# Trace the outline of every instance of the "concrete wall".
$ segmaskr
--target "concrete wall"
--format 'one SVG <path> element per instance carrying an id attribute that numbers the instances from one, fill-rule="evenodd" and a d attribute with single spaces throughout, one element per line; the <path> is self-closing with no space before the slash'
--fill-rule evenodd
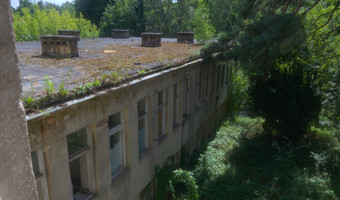
<path id="1" fill-rule="evenodd" d="M 0 200 L 28 200 L 26 199 L 32 200 L 37 199 L 37 195 L 33 172 L 32 170 L 31 159 L 25 116 L 23 107 L 20 101 L 21 93 L 21 86 L 19 74 L 18 59 L 15 44 L 15 39 L 12 24 L 12 14 L 9 0 L 2 0 L 0 3 L 0 85 L 0 157 Z"/>
<path id="2" fill-rule="evenodd" d="M 162 166 L 168 157 L 179 152 L 183 144 L 191 151 L 198 147 L 200 142 L 212 131 L 218 120 L 226 114 L 226 104 L 228 92 L 228 85 L 230 77 L 227 73 L 227 68 L 213 63 L 205 63 L 200 59 L 182 66 L 163 71 L 135 80 L 117 88 L 113 88 L 85 98 L 81 100 L 66 103 L 64 106 L 47 113 L 28 118 L 28 126 L 30 142 L 32 151 L 42 152 L 45 156 L 41 157 L 43 161 L 42 170 L 46 172 L 41 179 L 47 187 L 41 187 L 48 195 L 44 199 L 64 200 L 68 198 L 71 192 L 70 172 L 67 151 L 67 136 L 72 133 L 86 127 L 90 149 L 86 154 L 87 163 L 86 180 L 89 190 L 95 194 L 94 199 L 138 200 L 140 192 L 152 181 L 154 173 L 154 167 L 158 165 Z M 109 116 L 121 112 L 124 158 L 123 157 L 125 169 L 112 179 L 110 161 L 110 136 L 108 124 Z M 148 147 L 146 152 L 139 153 L 138 144 L 138 125 L 137 102 L 144 99 L 146 103 L 146 128 L 148 135 L 147 139 Z M 158 138 L 158 94 L 161 90 L 164 94 L 165 132 L 162 138 Z M 173 127 L 174 109 L 174 87 L 177 83 L 178 93 L 178 126 Z M 203 74 L 209 68 L 209 77 L 207 81 L 209 90 L 207 97 L 203 99 Z M 184 116 L 186 92 L 189 92 L 189 116 Z M 200 100 L 196 106 L 197 91 L 200 90 Z M 186 91 L 186 79 L 190 84 L 190 90 Z M 217 75 L 225 79 L 218 84 Z M 200 82 L 196 83 L 196 77 L 201 74 Z M 217 69 L 220 68 L 219 74 Z"/>

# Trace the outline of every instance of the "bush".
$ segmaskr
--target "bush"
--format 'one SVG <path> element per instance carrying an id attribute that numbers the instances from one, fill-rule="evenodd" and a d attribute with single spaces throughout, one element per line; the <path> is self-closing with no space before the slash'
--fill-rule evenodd
<path id="1" fill-rule="evenodd" d="M 255 81 L 250 83 L 250 95 L 252 98 L 252 107 L 253 111 L 263 117 L 265 120 L 264 129 L 271 133 L 278 133 L 292 141 L 299 141 L 307 132 L 312 122 L 317 120 L 321 109 L 321 97 L 317 93 L 316 87 L 313 86 L 311 77 L 298 63 L 294 63 L 291 68 L 280 70 L 272 70 L 269 77 L 258 76 Z"/>
<path id="2" fill-rule="evenodd" d="M 17 41 L 27 41 L 38 40 L 40 35 L 57 35 L 57 30 L 79 30 L 81 35 L 79 36 L 82 38 L 87 38 L 98 37 L 98 33 L 97 27 L 87 20 L 83 18 L 81 14 L 78 18 L 75 17 L 75 13 L 70 13 L 67 11 L 59 12 L 54 8 L 50 9 L 46 9 L 41 10 L 39 6 L 35 3 L 32 15 L 29 8 L 22 8 L 21 11 L 13 14 L 14 22 L 13 20 L 13 25 L 15 32 Z"/>

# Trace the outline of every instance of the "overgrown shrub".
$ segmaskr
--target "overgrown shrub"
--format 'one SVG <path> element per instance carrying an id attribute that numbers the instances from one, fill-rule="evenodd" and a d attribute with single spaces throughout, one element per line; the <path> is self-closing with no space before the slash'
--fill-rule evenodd
<path id="1" fill-rule="evenodd" d="M 317 92 L 317 88 L 313 86 L 311 75 L 306 72 L 298 63 L 293 63 L 292 67 L 281 70 L 277 69 L 272 70 L 269 76 L 258 76 L 250 85 L 250 93 L 253 111 L 266 120 L 264 124 L 266 131 L 279 134 L 283 137 L 285 137 L 292 141 L 298 141 L 307 133 L 311 123 L 317 120 L 321 109 L 321 98 Z"/>
<path id="2" fill-rule="evenodd" d="M 22 8 L 21 11 L 13 14 L 14 22 L 13 20 L 13 25 L 15 32 L 17 41 L 25 41 L 38 40 L 40 35 L 56 35 L 58 30 L 79 30 L 82 38 L 87 38 L 98 37 L 98 33 L 97 27 L 87 20 L 83 18 L 81 14 L 77 17 L 75 17 L 75 13 L 69 13 L 68 11 L 58 12 L 55 8 L 49 9 L 44 8 L 42 11 L 36 3 L 34 6 L 33 13 L 30 12 L 29 8 Z"/>
<path id="3" fill-rule="evenodd" d="M 218 132 L 215 139 L 209 143 L 207 150 L 201 157 L 198 164 L 193 172 L 198 184 L 200 197 L 201 200 L 270 200 L 274 199 L 285 200 L 297 199 L 298 200 L 310 199 L 317 200 L 338 200 L 340 191 L 339 182 L 339 161 L 336 160 L 339 151 L 337 151 L 338 145 L 335 137 L 327 133 L 320 131 L 314 135 L 310 133 L 306 139 L 306 144 L 297 146 L 288 140 L 285 142 L 275 140 L 271 135 L 263 133 L 261 127 L 262 121 L 258 121 L 247 118 L 238 118 L 233 122 L 225 122 Z M 298 164 L 304 161 L 304 165 Z"/>

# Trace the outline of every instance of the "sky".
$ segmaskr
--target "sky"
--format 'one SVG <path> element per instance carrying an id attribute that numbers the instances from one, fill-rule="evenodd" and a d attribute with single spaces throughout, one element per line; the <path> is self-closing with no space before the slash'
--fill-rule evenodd
<path id="1" fill-rule="evenodd" d="M 63 3 L 68 2 L 66 1 L 72 2 L 72 0 L 44 0 L 42 1 L 46 2 L 44 1 L 52 3 L 59 5 L 61 5 Z M 19 0 L 11 0 L 11 3 L 12 7 L 17 8 L 19 5 Z M 38 0 L 33 0 L 33 2 L 38 2 Z"/>

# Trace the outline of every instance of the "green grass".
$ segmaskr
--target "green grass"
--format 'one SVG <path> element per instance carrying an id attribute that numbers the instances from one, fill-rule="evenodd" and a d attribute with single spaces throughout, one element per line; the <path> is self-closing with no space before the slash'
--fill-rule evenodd
<path id="1" fill-rule="evenodd" d="M 199 158 L 198 163 L 193 170 L 197 185 L 199 186 L 200 199 L 205 200 L 253 200 L 282 200 L 300 199 L 321 200 L 332 200 L 339 199 L 340 191 L 340 163 L 338 159 L 339 151 L 339 144 L 337 140 L 333 135 L 321 130 L 311 132 L 305 139 L 304 145 L 296 146 L 286 140 L 280 141 L 273 136 L 263 133 L 262 126 L 263 121 L 260 119 L 252 119 L 243 117 L 239 117 L 233 122 L 228 121 L 222 124 L 213 140 L 209 142 L 205 151 Z"/>

